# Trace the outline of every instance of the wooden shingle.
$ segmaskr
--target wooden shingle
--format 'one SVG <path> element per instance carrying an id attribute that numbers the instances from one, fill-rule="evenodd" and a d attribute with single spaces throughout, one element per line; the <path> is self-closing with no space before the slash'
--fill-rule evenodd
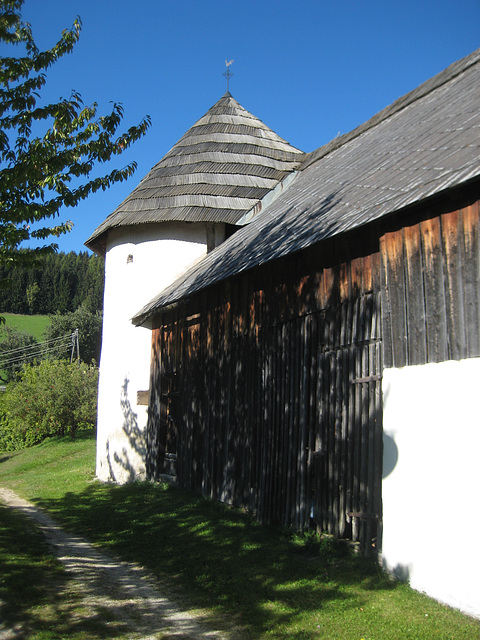
<path id="1" fill-rule="evenodd" d="M 93 250 L 103 254 L 104 238 L 110 229 L 134 225 L 173 221 L 235 224 L 289 173 L 299 166 L 304 157 L 304 153 L 293 147 L 242 107 L 230 94 L 226 93 L 208 112 L 193 125 L 119 206 L 92 234 L 85 244 Z"/>

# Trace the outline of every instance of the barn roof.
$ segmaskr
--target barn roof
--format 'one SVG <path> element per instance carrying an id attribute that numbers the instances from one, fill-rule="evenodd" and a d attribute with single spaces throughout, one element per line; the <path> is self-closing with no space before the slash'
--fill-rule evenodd
<path id="1" fill-rule="evenodd" d="M 293 147 L 245 109 L 228 92 L 194 124 L 107 219 L 97 228 L 85 243 L 90 248 L 102 253 L 105 235 L 111 228 L 169 221 L 204 222 L 221 222 L 235 224 L 289 173 L 299 165 L 305 154 Z"/>
<path id="2" fill-rule="evenodd" d="M 143 323 L 154 314 L 210 285 L 269 261 L 303 249 L 321 240 L 361 226 L 480 176 L 480 48 L 395 102 L 358 128 L 307 155 L 296 178 L 274 203 L 188 271 L 141 310 L 133 320 L 137 324 Z"/>

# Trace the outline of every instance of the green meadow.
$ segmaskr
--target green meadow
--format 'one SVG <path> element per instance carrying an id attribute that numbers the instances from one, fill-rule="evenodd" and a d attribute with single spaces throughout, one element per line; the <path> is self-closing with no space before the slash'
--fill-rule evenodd
<path id="1" fill-rule="evenodd" d="M 5 324 L 32 335 L 39 341 L 41 341 L 46 328 L 50 323 L 50 319 L 48 315 L 25 315 L 6 313 L 0 313 L 0 314 L 5 320 Z"/>

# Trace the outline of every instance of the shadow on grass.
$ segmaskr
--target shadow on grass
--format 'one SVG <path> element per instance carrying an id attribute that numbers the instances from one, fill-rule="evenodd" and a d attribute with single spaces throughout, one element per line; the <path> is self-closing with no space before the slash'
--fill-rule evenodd
<path id="1" fill-rule="evenodd" d="M 396 584 L 383 577 L 374 563 L 352 555 L 344 546 L 328 539 L 318 543 L 259 525 L 249 515 L 199 497 L 187 495 L 171 487 L 142 483 L 119 486 L 94 483 L 82 493 L 69 493 L 59 500 L 37 500 L 38 504 L 46 509 L 67 528 L 99 543 L 124 559 L 141 564 L 162 580 L 167 580 L 171 589 L 189 600 L 191 605 L 210 608 L 230 625 L 244 629 L 250 638 L 256 638 L 278 625 L 286 627 L 294 624 L 310 612 L 318 612 L 331 607 L 340 607 L 342 611 L 363 606 L 371 588 L 391 588 Z"/>
<path id="2" fill-rule="evenodd" d="M 95 617 L 84 612 L 81 608 L 81 598 L 71 587 L 69 577 L 60 564 L 51 554 L 43 536 L 28 518 L 0 504 L 0 612 L 1 630 L 13 633 L 7 637 L 30 638 L 45 640 L 67 637 L 73 639 L 113 638 L 118 637 L 119 628 L 108 628 L 108 619 Z"/>

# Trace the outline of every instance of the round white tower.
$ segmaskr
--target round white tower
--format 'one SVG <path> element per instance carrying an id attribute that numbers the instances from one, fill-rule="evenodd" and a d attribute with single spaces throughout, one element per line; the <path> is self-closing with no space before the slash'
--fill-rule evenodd
<path id="1" fill-rule="evenodd" d="M 139 310 L 189 266 L 232 234 L 238 224 L 243 224 L 269 199 L 276 186 L 299 165 L 304 154 L 290 145 L 248 112 L 227 92 L 179 141 L 148 174 L 125 200 L 94 232 L 86 242 L 87 247 L 105 257 L 104 313 L 98 402 L 96 475 L 103 481 L 125 482 L 145 477 L 145 448 L 144 433 L 147 421 L 148 390 L 150 369 L 151 333 L 146 327 L 134 327 L 130 320 Z"/>

